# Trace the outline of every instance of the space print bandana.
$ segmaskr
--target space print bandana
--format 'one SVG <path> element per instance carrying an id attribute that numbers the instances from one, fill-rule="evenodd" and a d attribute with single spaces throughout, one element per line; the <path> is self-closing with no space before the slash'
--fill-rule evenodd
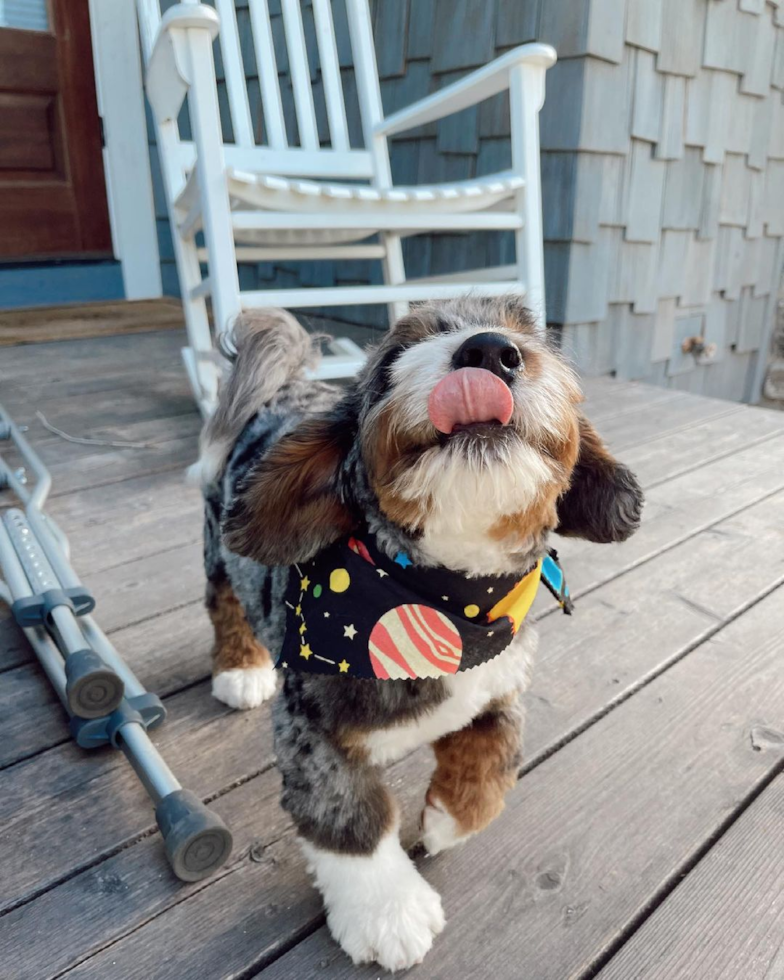
<path id="1" fill-rule="evenodd" d="M 540 581 L 544 581 L 566 613 L 571 613 L 571 599 L 554 551 L 521 576 L 505 575 L 470 578 L 442 567 L 418 567 L 403 550 L 392 558 L 379 550 L 372 534 L 367 533 L 345 538 L 320 552 L 314 559 L 291 567 L 286 598 L 287 622 L 284 642 L 276 666 L 299 672 L 367 678 L 392 679 L 437 678 L 475 667 L 499 655 L 509 646 L 532 606 Z"/>

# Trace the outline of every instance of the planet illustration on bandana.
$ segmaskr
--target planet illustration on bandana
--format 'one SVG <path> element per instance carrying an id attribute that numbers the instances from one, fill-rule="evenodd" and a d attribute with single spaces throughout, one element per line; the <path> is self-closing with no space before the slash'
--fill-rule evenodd
<path id="1" fill-rule="evenodd" d="M 432 607 L 419 604 L 404 604 L 389 610 L 377 621 L 370 634 L 368 646 L 371 665 L 376 677 L 381 679 L 436 678 L 456 673 L 460 666 L 463 649 L 463 642 L 459 632 L 447 616 Z"/>

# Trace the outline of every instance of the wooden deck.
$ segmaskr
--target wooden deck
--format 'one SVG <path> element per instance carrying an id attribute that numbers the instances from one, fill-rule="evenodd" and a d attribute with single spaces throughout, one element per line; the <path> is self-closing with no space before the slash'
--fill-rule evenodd
<path id="1" fill-rule="evenodd" d="M 464 848 L 420 862 L 425 876 L 442 892 L 449 925 L 415 977 L 559 980 L 600 976 L 601 980 L 760 980 L 784 975 L 784 414 L 642 386 L 601 381 L 589 383 L 588 413 L 613 447 L 639 474 L 649 497 L 643 529 L 619 548 L 564 542 L 561 550 L 577 605 L 571 620 L 542 607 L 540 654 L 530 695 L 526 768 L 503 816 Z M 228 866 L 206 882 L 183 886 L 167 869 L 149 803 L 121 755 L 106 750 L 87 755 L 70 742 L 61 711 L 28 648 L 3 611 L 0 617 L 0 975 L 5 980 L 227 980 L 379 977 L 379 968 L 355 969 L 332 943 L 288 820 L 279 807 L 268 710 L 235 714 L 209 696 L 209 626 L 202 606 L 200 495 L 182 484 L 182 470 L 195 456 L 199 422 L 180 367 L 178 332 L 166 332 L 4 349 L 0 357 L 0 396 L 51 468 L 55 485 L 48 509 L 70 536 L 75 565 L 98 598 L 97 619 L 148 686 L 165 698 L 170 718 L 154 739 L 184 784 L 209 801 L 233 828 L 236 849 Z M 411 845 L 431 760 L 424 750 L 391 767 L 389 779 L 406 810 L 405 835 Z M 144 443 L 144 448 L 117 449 L 72 445 L 44 430 L 34 410 L 69 433 Z"/>

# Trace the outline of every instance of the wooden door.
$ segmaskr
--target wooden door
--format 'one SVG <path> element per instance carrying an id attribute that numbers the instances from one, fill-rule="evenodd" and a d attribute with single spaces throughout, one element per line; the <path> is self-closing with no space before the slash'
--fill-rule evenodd
<path id="1" fill-rule="evenodd" d="M 0 260 L 76 256 L 111 256 L 111 238 L 103 170 L 101 132 L 96 100 L 89 21 L 88 0 L 24 0 L 23 4 L 10 2 L 5 9 L 9 11 L 0 27 Z M 33 25 L 41 29 L 20 29 L 14 24 Z"/>

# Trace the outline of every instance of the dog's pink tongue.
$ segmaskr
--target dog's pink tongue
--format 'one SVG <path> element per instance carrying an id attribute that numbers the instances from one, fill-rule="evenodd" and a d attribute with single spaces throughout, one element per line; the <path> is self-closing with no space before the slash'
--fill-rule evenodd
<path id="1" fill-rule="evenodd" d="M 496 421 L 506 425 L 512 416 L 514 405 L 513 397 L 509 387 L 498 377 L 486 369 L 469 367 L 453 371 L 437 384 L 431 393 L 428 402 L 430 420 L 441 433 L 450 434 L 457 425 Z"/>

